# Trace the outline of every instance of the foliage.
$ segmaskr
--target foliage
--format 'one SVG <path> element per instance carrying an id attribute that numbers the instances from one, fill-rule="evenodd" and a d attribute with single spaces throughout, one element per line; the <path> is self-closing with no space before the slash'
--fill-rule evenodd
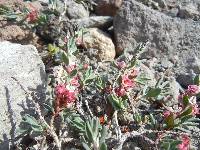
<path id="1" fill-rule="evenodd" d="M 25 115 L 18 131 L 24 134 L 31 135 L 37 142 L 38 149 L 50 148 L 52 145 L 60 150 L 65 148 L 66 144 L 72 144 L 76 138 L 81 144 L 75 146 L 81 149 L 92 150 L 100 150 L 113 149 L 112 145 L 116 145 L 120 147 L 129 137 L 141 137 L 156 147 L 164 150 L 190 148 L 190 138 L 195 129 L 198 127 L 200 121 L 197 117 L 199 110 L 196 100 L 200 91 L 199 86 L 199 76 L 195 76 L 193 85 L 189 85 L 187 89 L 179 95 L 179 99 L 175 100 L 170 97 L 170 82 L 163 76 L 159 76 L 157 83 L 153 86 L 148 86 L 149 76 L 141 72 L 141 67 L 140 55 L 145 49 L 146 43 L 139 44 L 134 51 L 137 54 L 127 57 L 124 55 L 109 63 L 110 70 L 105 72 L 100 70 L 99 63 L 96 68 L 88 63 L 80 61 L 80 55 L 79 50 L 83 43 L 83 34 L 87 33 L 83 28 L 74 33 L 74 36 L 65 38 L 63 46 L 59 46 L 54 43 L 49 43 L 47 48 L 50 56 L 57 64 L 57 69 L 51 74 L 53 79 L 51 84 L 53 91 L 50 97 L 45 103 L 40 106 L 33 98 L 33 102 L 36 116 L 32 116 L 28 114 Z M 0 6 L 0 14 L 6 18 L 21 22 L 33 28 L 46 23 L 49 15 L 57 13 L 57 4 L 56 0 L 50 0 L 50 13 L 39 12 L 34 8 L 24 8 L 24 12 L 16 13 L 4 6 Z M 90 1 L 86 0 L 75 0 L 79 3 L 82 3 L 91 9 L 94 4 Z M 174 102 L 172 106 L 167 103 Z M 108 144 L 111 140 L 114 144 Z M 72 140 L 67 139 L 72 136 Z M 46 141 L 51 138 L 50 142 Z M 100 110 L 96 110 L 100 107 Z"/>

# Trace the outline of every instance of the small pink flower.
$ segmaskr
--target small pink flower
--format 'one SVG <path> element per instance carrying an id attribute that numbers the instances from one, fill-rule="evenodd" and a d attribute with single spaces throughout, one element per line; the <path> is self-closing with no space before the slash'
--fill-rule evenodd
<path id="1" fill-rule="evenodd" d="M 76 65 L 70 65 L 66 67 L 66 70 L 69 75 L 76 67 Z"/>
<path id="2" fill-rule="evenodd" d="M 120 69 L 122 69 L 126 67 L 126 63 L 123 61 L 119 61 L 121 62 L 117 62 L 117 67 Z"/>
<path id="3" fill-rule="evenodd" d="M 80 46 L 81 44 L 82 46 L 83 40 L 82 42 L 82 38 L 78 37 L 76 40 L 76 45 Z"/>
<path id="4" fill-rule="evenodd" d="M 88 64 L 84 64 L 83 67 L 86 71 L 87 70 L 89 66 Z"/>
<path id="5" fill-rule="evenodd" d="M 190 139 L 189 138 L 187 135 L 182 135 L 182 143 L 178 145 L 178 149 L 181 150 L 189 150 Z"/>
<path id="6" fill-rule="evenodd" d="M 197 104 L 196 104 L 192 106 L 192 115 L 194 116 L 200 114 L 200 112 Z"/>
<path id="7" fill-rule="evenodd" d="M 72 90 L 67 90 L 65 94 L 66 94 L 68 104 L 69 103 L 74 102 L 76 98 L 76 92 Z"/>
<path id="8" fill-rule="evenodd" d="M 63 96 L 66 90 L 66 86 L 64 84 L 60 84 L 58 85 L 57 85 L 55 89 L 56 95 L 60 97 L 61 96 L 62 98 L 62 94 Z"/>
<path id="9" fill-rule="evenodd" d="M 115 93 L 118 94 L 116 95 L 120 97 L 125 95 L 126 93 L 125 89 L 121 87 L 117 87 L 116 89 L 115 87 Z"/>
<path id="10" fill-rule="evenodd" d="M 67 43 L 69 38 L 66 36 L 64 38 L 64 42 Z"/>
<path id="11" fill-rule="evenodd" d="M 200 91 L 199 86 L 195 85 L 189 85 L 187 91 L 188 94 L 191 95 L 195 95 L 199 93 Z"/>
<path id="12" fill-rule="evenodd" d="M 129 79 L 128 75 L 124 75 L 122 78 L 122 85 L 125 89 L 132 88 L 135 84 L 133 80 Z"/>
<path id="13" fill-rule="evenodd" d="M 73 78 L 72 78 L 70 82 L 71 85 L 74 86 L 79 87 L 80 85 L 78 81 L 79 80 L 77 76 Z"/>
<path id="14" fill-rule="evenodd" d="M 60 84 L 56 86 L 55 91 L 57 99 L 58 101 L 59 99 L 58 103 L 60 108 L 62 107 L 66 107 L 67 105 L 67 103 L 71 103 L 71 102 L 75 101 L 76 97 L 76 91 L 71 90 L 67 89 L 65 85 L 64 84 Z"/>
<path id="15" fill-rule="evenodd" d="M 169 117 L 171 113 L 170 111 L 166 111 L 162 113 L 164 114 L 163 115 L 165 119 Z"/>
<path id="16" fill-rule="evenodd" d="M 30 8 L 30 12 L 27 14 L 26 19 L 30 22 L 35 22 L 38 18 L 38 11 L 34 6 L 30 4 L 29 6 Z"/>

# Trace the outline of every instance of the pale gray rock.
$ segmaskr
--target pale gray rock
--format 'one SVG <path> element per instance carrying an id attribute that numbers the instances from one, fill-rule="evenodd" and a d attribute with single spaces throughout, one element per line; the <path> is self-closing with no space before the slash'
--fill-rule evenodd
<path id="1" fill-rule="evenodd" d="M 0 145 L 0 149 L 9 149 L 9 146 L 12 145 L 17 135 L 20 135 L 17 131 L 18 126 L 20 123 L 22 118 L 25 113 L 30 113 L 31 109 L 30 108 L 31 103 L 28 99 L 26 94 L 23 88 L 29 92 L 35 91 L 38 96 L 38 101 L 42 97 L 45 90 L 45 79 L 46 77 L 44 64 L 38 54 L 37 50 L 34 46 L 30 45 L 26 45 L 14 44 L 6 41 L 4 42 L 0 42 L 0 77 L 1 75 L 0 82 L 0 138 L 2 141 Z"/>
<path id="2" fill-rule="evenodd" d="M 78 27 L 91 28 L 95 28 L 106 29 L 112 26 L 113 22 L 113 17 L 107 16 L 91 16 L 91 17 L 79 19 L 75 19 L 71 20 L 71 22 L 78 25 Z"/>
<path id="3" fill-rule="evenodd" d="M 66 7 L 67 7 L 66 11 L 66 15 L 71 19 L 78 19 L 82 18 L 89 17 L 89 12 L 80 2 L 80 4 L 75 2 L 74 0 L 67 0 L 66 3 Z M 64 7 L 64 2 L 63 5 Z"/>
<path id="4" fill-rule="evenodd" d="M 114 21 L 114 32 L 116 43 L 116 50 L 119 55 L 125 48 L 134 49 L 139 42 L 144 42 L 149 39 L 149 46 L 147 52 L 143 54 L 143 57 L 150 59 L 154 57 L 158 58 L 160 60 L 164 58 L 177 61 L 173 69 L 177 77 L 181 84 L 185 86 L 192 82 L 190 82 L 189 78 L 192 78 L 191 73 L 196 74 L 200 74 L 200 67 L 199 63 L 200 55 L 200 23 L 189 19 L 172 18 L 163 13 L 161 13 L 133 0 L 126 0 L 123 4 L 117 15 L 115 16 Z"/>

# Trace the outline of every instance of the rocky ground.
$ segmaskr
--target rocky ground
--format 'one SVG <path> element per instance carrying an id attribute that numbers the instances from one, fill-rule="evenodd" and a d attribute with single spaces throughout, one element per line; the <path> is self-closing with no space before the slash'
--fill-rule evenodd
<path id="1" fill-rule="evenodd" d="M 20 138 L 17 129 L 25 113 L 29 113 L 34 114 L 26 92 L 33 92 L 37 93 L 37 101 L 42 105 L 45 95 L 45 91 L 49 82 L 46 78 L 59 66 L 54 61 L 48 51 L 48 44 L 53 44 L 62 47 L 66 38 L 75 35 L 76 31 L 82 28 L 87 29 L 87 33 L 82 36 L 77 43 L 81 50 L 78 57 L 80 63 L 87 63 L 95 68 L 99 67 L 100 74 L 114 74 L 109 62 L 114 60 L 137 55 L 134 50 L 139 43 L 144 42 L 148 43 L 145 51 L 140 55 L 139 59 L 142 63 L 140 70 L 152 80 L 147 83 L 151 86 L 155 86 L 156 82 L 160 76 L 164 76 L 165 80 L 170 82 L 172 96 L 177 100 L 180 91 L 192 83 L 192 79 L 200 73 L 200 29 L 200 0 L 95 0 L 91 1 L 83 0 L 67 0 L 64 6 L 64 0 L 57 0 L 56 11 L 61 14 L 61 18 L 55 14 L 48 15 L 48 21 L 35 27 L 25 24 L 18 20 L 13 20 L 12 16 L 5 16 L 2 11 L 3 6 L 9 7 L 16 14 L 24 11 L 24 8 L 35 9 L 39 12 L 46 11 L 50 6 L 48 0 L 25 1 L 19 0 L 0 0 L 0 62 L 0 98 L 1 102 L 0 107 L 1 112 L 0 119 L 0 137 L 1 141 L 0 145 L 0 149 L 14 149 L 15 142 Z M 153 147 L 149 148 L 141 148 L 141 142 L 135 143 L 130 141 L 137 140 L 142 140 L 139 138 L 129 138 L 125 143 L 121 149 L 154 149 Z M 93 106 L 92 111 L 94 112 L 101 107 L 101 102 L 93 104 L 90 102 Z M 194 140 L 195 146 L 199 147 L 199 134 L 198 138 Z M 66 8 L 66 12 L 63 13 Z"/>

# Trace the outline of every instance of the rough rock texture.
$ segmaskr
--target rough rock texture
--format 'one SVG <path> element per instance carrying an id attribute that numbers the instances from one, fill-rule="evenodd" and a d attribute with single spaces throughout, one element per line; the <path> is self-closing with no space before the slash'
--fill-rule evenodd
<path id="1" fill-rule="evenodd" d="M 200 18 L 200 10 L 199 12 L 198 7 L 197 7 L 193 4 L 191 3 L 186 5 L 180 6 L 179 7 L 179 11 L 177 15 L 178 15 L 178 17 L 186 19 L 190 18 L 194 20 L 199 20 Z"/>
<path id="2" fill-rule="evenodd" d="M 157 11 L 151 9 L 144 5 L 133 0 L 126 0 L 123 4 L 118 14 L 114 19 L 114 31 L 116 43 L 117 51 L 118 55 L 127 47 L 132 48 L 136 46 L 139 42 L 143 42 L 149 40 L 150 42 L 148 52 L 142 56 L 148 58 L 156 57 L 160 59 L 165 57 L 175 63 L 174 70 L 177 75 L 178 80 L 181 81 L 181 84 L 186 85 L 189 83 L 188 77 L 196 73 L 200 73 L 200 66 L 199 62 L 200 56 L 199 48 L 200 38 L 200 23 L 192 20 L 185 20 L 177 18 L 173 18 L 166 15 Z"/>
<path id="3" fill-rule="evenodd" d="M 89 33 L 85 35 L 84 34 L 83 41 L 83 45 L 84 45 L 86 49 L 97 49 L 98 51 L 100 61 L 101 60 L 113 60 L 115 56 L 115 47 L 111 39 L 108 34 L 107 34 L 100 30 L 96 28 L 91 28 L 87 31 L 89 31 Z"/>
<path id="4" fill-rule="evenodd" d="M 72 23 L 74 24 L 74 23 L 78 25 L 78 27 L 91 28 L 95 28 L 106 29 L 112 26 L 113 22 L 113 17 L 107 16 L 91 16 L 91 17 L 79 19 L 71 20 Z"/>
<path id="5" fill-rule="evenodd" d="M 36 49 L 34 46 L 28 45 L 13 44 L 9 42 L 5 41 L 6 42 L 0 42 L 0 77 L 1 75 L 0 82 L 0 111 L 1 109 L 0 116 L 0 138 L 3 142 L 0 145 L 0 149 L 7 149 L 17 135 L 16 131 L 21 119 L 25 112 L 30 112 L 30 102 L 22 88 L 23 86 L 28 92 L 35 91 L 38 93 L 38 98 L 42 96 L 42 93 L 45 88 L 45 79 L 46 77 L 45 72 L 44 65 L 40 58 Z M 11 141 L 7 140 L 11 139 Z"/>
<path id="6" fill-rule="evenodd" d="M 67 0 L 66 7 L 67 7 L 66 14 L 70 19 L 78 19 L 86 17 L 89 17 L 89 11 L 85 9 L 85 7 L 81 4 L 79 4 L 75 2 L 72 0 Z"/>
<path id="7" fill-rule="evenodd" d="M 8 41 L 16 43 L 25 44 L 31 44 L 37 47 L 38 50 L 42 50 L 43 49 L 41 43 L 41 41 L 38 36 L 25 26 L 18 24 L 12 20 L 6 20 L 1 14 L 0 19 L 0 41 Z M 20 0 L 0 0 L 0 5 L 6 6 L 7 7 L 16 12 L 23 11 L 24 11 L 24 8 L 33 9 L 33 6 L 37 11 L 42 10 L 42 7 L 38 1 L 30 2 L 24 2 Z"/>
<path id="8" fill-rule="evenodd" d="M 106 16 L 112 16 L 116 15 L 117 12 L 121 5 L 123 1 L 124 0 L 96 0 L 95 3 L 97 4 L 95 8 L 95 10 L 96 14 Z"/>
<path id="9" fill-rule="evenodd" d="M 200 1 L 198 0 L 135 0 L 142 3 L 153 9 L 158 10 L 170 16 L 175 17 L 179 17 L 184 19 L 188 19 L 199 20 L 200 18 L 200 9 L 199 11 L 200 5 Z"/>

